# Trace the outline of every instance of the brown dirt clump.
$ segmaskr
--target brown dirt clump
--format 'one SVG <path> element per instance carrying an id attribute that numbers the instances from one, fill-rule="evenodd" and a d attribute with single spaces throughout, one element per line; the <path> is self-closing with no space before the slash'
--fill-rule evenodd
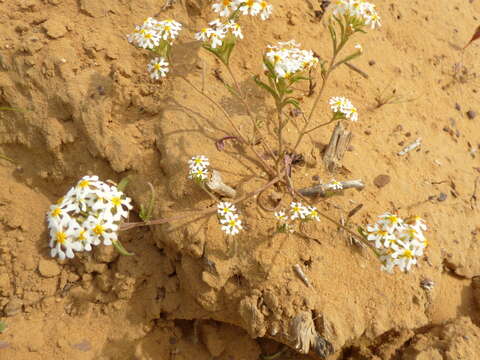
<path id="1" fill-rule="evenodd" d="M 479 338 L 480 310 L 476 277 L 480 275 L 479 204 L 475 185 L 480 175 L 478 159 L 480 121 L 468 118 L 464 110 L 480 111 L 478 70 L 479 44 L 473 43 L 464 54 L 459 49 L 469 40 L 478 23 L 480 3 L 461 0 L 376 2 L 383 19 L 383 28 L 359 38 L 366 53 L 354 64 L 368 73 L 368 81 L 345 66 L 338 69 L 324 96 L 346 95 L 359 107 L 360 120 L 348 128 L 354 135 L 340 170 L 332 176 L 324 167 L 320 153 L 334 128 L 325 128 L 305 138 L 299 149 L 305 161 L 294 168 L 294 184 L 299 188 L 315 185 L 318 179 L 363 179 L 367 188 L 317 203 L 318 208 L 339 219 L 359 204 L 364 206 L 349 220 L 357 225 L 369 222 L 386 210 L 423 216 L 429 225 L 429 250 L 411 274 L 382 274 L 373 255 L 350 244 L 345 235 L 325 220 L 307 229 L 319 242 L 297 236 L 273 235 L 273 215 L 260 209 L 253 198 L 240 205 L 248 230 L 238 237 L 236 251 L 219 230 L 215 216 L 121 233 L 122 244 L 137 255 L 121 258 L 110 248 L 99 248 L 62 263 L 49 257 L 45 210 L 86 173 L 117 181 L 128 175 L 132 178 L 127 191 L 137 207 L 148 200 L 150 181 L 158 196 L 155 216 L 165 217 L 209 207 L 215 203 L 186 178 L 186 159 L 201 152 L 241 196 L 265 183 L 265 175 L 240 144 L 228 143 L 224 152 L 217 151 L 214 141 L 232 132 L 217 110 L 181 80 L 180 75 L 204 86 L 234 117 L 240 126 L 248 128 L 248 118 L 219 79 L 229 78 L 192 38 L 193 32 L 212 18 L 208 1 L 180 0 L 164 11 L 158 1 L 0 0 L 0 105 L 28 110 L 24 112 L 0 112 L 0 153 L 14 160 L 16 164 L 0 159 L 0 317 L 9 327 L 0 337 L 0 359 L 188 359 L 253 360 L 282 351 L 278 359 L 302 359 L 302 355 L 282 345 L 307 351 L 313 359 L 332 352 L 329 359 L 480 359 Z M 293 38 L 322 55 L 331 51 L 325 21 L 314 15 L 319 6 L 316 1 L 276 0 L 274 17 L 268 21 L 246 20 L 245 40 L 239 44 L 233 59 L 234 71 L 242 75 L 241 84 L 262 121 L 271 118 L 273 104 L 254 84 L 250 75 L 262 72 L 261 54 L 267 43 Z M 149 56 L 127 44 L 125 36 L 147 16 L 173 18 L 186 25 L 174 54 L 176 69 L 164 83 L 151 82 L 145 69 Z M 423 146 L 401 158 L 396 153 L 420 136 Z M 407 101 L 379 105 L 378 100 L 394 90 Z M 299 263 L 312 285 L 308 287 L 291 268 Z M 327 105 L 319 107 L 314 122 L 324 123 Z M 294 143 L 295 128 L 287 128 L 288 142 Z M 434 283 L 432 290 L 420 286 L 426 279 Z M 306 109 L 314 99 L 304 96 Z M 280 199 L 285 206 L 290 199 Z"/>

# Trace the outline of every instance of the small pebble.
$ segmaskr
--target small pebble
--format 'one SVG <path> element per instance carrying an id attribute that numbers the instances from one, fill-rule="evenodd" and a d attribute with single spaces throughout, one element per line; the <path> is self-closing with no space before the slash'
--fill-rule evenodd
<path id="1" fill-rule="evenodd" d="M 364 133 L 366 135 L 371 135 L 371 131 L 369 130 L 365 130 Z"/>
<path id="2" fill-rule="evenodd" d="M 373 60 L 370 60 L 368 64 L 371 66 L 375 65 L 377 63 Z"/>
<path id="3" fill-rule="evenodd" d="M 381 188 L 390 183 L 391 178 L 387 175 L 383 174 L 382 175 L 378 175 L 373 181 L 376 187 Z"/>
<path id="4" fill-rule="evenodd" d="M 468 110 L 466 114 L 469 119 L 474 119 L 477 115 L 478 114 L 474 111 L 472 110 Z"/>
<path id="5" fill-rule="evenodd" d="M 458 111 L 461 111 L 461 107 L 460 104 L 456 103 L 455 105 L 455 109 Z"/>
<path id="6" fill-rule="evenodd" d="M 437 198 L 438 201 L 445 201 L 447 198 L 447 194 L 442 192 L 442 193 L 439 194 Z"/>

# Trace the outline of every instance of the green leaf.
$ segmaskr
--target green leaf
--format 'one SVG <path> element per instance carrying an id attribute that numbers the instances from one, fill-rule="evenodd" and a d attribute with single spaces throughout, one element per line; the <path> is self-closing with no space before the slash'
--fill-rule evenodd
<path id="1" fill-rule="evenodd" d="M 117 241 L 113 241 L 112 243 L 115 248 L 121 255 L 128 256 L 133 256 L 136 254 L 128 252 L 125 248 L 121 243 L 119 240 L 115 240 Z"/>
<path id="2" fill-rule="evenodd" d="M 229 91 L 233 95 L 238 98 L 242 98 L 241 97 L 235 89 L 231 86 L 226 83 L 224 83 L 224 85 Z"/>
<path id="3" fill-rule="evenodd" d="M 358 57 L 362 54 L 360 53 L 362 52 L 358 51 L 353 54 L 352 54 L 341 60 L 334 65 L 332 69 L 336 68 L 337 67 Z"/>
<path id="4" fill-rule="evenodd" d="M 124 192 L 125 189 L 128 185 L 130 181 L 130 177 L 128 176 L 126 177 L 124 177 L 119 183 L 117 187 L 118 190 Z"/>
<path id="5" fill-rule="evenodd" d="M 153 211 L 155 203 L 156 194 L 152 184 L 148 183 L 151 192 L 149 201 L 147 206 L 141 205 L 140 209 L 139 216 L 144 222 L 146 222 L 150 220 L 153 214 Z"/>
<path id="6" fill-rule="evenodd" d="M 0 321 L 0 333 L 3 333 L 7 328 L 8 327 L 6 323 L 2 321 Z"/>
<path id="7" fill-rule="evenodd" d="M 293 98 L 288 98 L 283 102 L 283 106 L 287 106 L 285 105 L 289 104 L 293 106 L 298 109 L 300 108 L 300 104 L 299 101 Z"/>
<path id="8" fill-rule="evenodd" d="M 279 98 L 278 94 L 268 85 L 261 81 L 258 75 L 255 75 L 253 78 L 256 84 L 269 92 L 274 98 L 277 101 Z"/>
<path id="9" fill-rule="evenodd" d="M 18 108 L 6 107 L 0 107 L 0 111 L 9 111 L 22 112 L 26 112 L 27 110 L 22 109 Z"/>

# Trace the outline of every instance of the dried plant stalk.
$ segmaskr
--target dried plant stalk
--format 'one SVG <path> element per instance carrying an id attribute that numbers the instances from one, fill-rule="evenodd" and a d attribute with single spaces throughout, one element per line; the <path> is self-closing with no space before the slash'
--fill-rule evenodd
<path id="1" fill-rule="evenodd" d="M 417 138 L 414 142 L 405 147 L 404 149 L 399 152 L 398 153 L 399 156 L 403 156 L 421 146 L 422 140 L 421 138 Z"/>
<path id="2" fill-rule="evenodd" d="M 348 147 L 351 141 L 352 136 L 351 132 L 345 129 L 341 122 L 338 122 L 332 134 L 331 138 L 324 155 L 323 160 L 326 167 L 328 171 L 332 172 L 341 166 L 341 162 Z"/>
<path id="3" fill-rule="evenodd" d="M 292 321 L 290 329 L 290 333 L 296 342 L 294 346 L 297 351 L 304 354 L 308 354 L 312 348 L 315 352 L 315 353 L 324 359 L 334 352 L 332 344 L 323 337 L 318 334 L 313 320 L 311 312 L 304 311 L 296 315 Z"/>
<path id="4" fill-rule="evenodd" d="M 213 169 L 211 179 L 206 183 L 209 189 L 218 194 L 225 197 L 231 198 L 235 198 L 237 193 L 236 192 L 233 188 L 223 183 L 223 181 L 221 175 L 218 171 L 214 170 Z"/>
<path id="5" fill-rule="evenodd" d="M 359 180 L 355 180 L 345 181 L 341 182 L 342 186 L 342 190 L 338 190 L 333 190 L 330 184 L 321 184 L 311 187 L 298 190 L 299 193 L 304 196 L 313 197 L 317 196 L 324 197 L 331 194 L 336 192 L 340 192 L 343 190 L 353 188 L 359 190 L 359 191 L 364 189 L 365 185 L 362 180 L 358 179 Z"/>

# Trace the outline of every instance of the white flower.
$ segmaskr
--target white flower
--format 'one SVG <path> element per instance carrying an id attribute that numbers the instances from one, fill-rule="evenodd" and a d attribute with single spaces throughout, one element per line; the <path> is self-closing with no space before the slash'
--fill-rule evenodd
<path id="1" fill-rule="evenodd" d="M 234 0 L 220 0 L 219 2 L 212 5 L 212 9 L 216 12 L 219 13 L 220 16 L 224 17 L 228 17 L 234 11 L 238 8 L 238 2 L 240 1 Z"/>
<path id="2" fill-rule="evenodd" d="M 163 21 L 158 22 L 158 26 L 157 27 L 159 36 L 164 40 L 170 40 L 171 42 L 177 38 L 179 34 L 179 33 L 182 29 L 182 24 L 172 19 L 168 19 Z"/>
<path id="3" fill-rule="evenodd" d="M 354 47 L 359 50 L 360 54 L 361 53 L 363 52 L 363 48 L 361 44 L 356 44 Z"/>
<path id="4" fill-rule="evenodd" d="M 378 223 L 382 225 L 387 229 L 392 232 L 403 227 L 403 223 L 404 223 L 403 219 L 402 219 L 396 215 L 388 213 L 379 216 L 380 221 L 379 219 Z"/>
<path id="5" fill-rule="evenodd" d="M 367 226 L 367 240 L 375 242 L 375 247 L 378 249 L 386 248 L 390 248 L 392 244 L 396 241 L 396 236 L 383 227 L 377 224 L 373 226 Z"/>
<path id="6" fill-rule="evenodd" d="M 189 178 L 197 181 L 202 182 L 206 181 L 208 178 L 208 169 L 204 168 L 194 168 L 196 169 L 191 168 L 189 174 Z"/>
<path id="7" fill-rule="evenodd" d="M 309 210 L 303 205 L 299 202 L 292 202 L 290 206 L 291 207 L 290 211 L 291 213 L 290 218 L 291 220 L 300 219 L 305 219 L 309 212 Z"/>
<path id="8" fill-rule="evenodd" d="M 403 271 L 409 271 L 412 265 L 415 265 L 417 262 L 417 256 L 420 256 L 424 253 L 420 249 L 413 244 L 406 242 L 398 241 L 391 247 L 395 250 L 391 255 L 392 258 L 396 260 L 396 265 Z"/>
<path id="9" fill-rule="evenodd" d="M 330 183 L 327 184 L 330 189 L 335 190 L 342 190 L 343 188 L 343 187 L 342 183 L 334 179 L 332 179 Z"/>
<path id="10" fill-rule="evenodd" d="M 220 202 L 217 206 L 217 211 L 221 218 L 222 217 L 229 217 L 233 215 L 235 215 L 236 210 L 237 212 L 235 205 L 229 202 Z"/>
<path id="11" fill-rule="evenodd" d="M 343 112 L 343 110 L 347 104 L 349 100 L 344 97 L 333 97 L 329 99 L 329 102 L 331 109 L 334 113 Z"/>
<path id="12" fill-rule="evenodd" d="M 165 77 L 169 70 L 168 65 L 169 67 L 169 64 L 164 57 L 159 57 L 152 59 L 150 63 L 147 66 L 148 72 L 150 73 L 150 77 L 155 80 L 159 80 L 160 78 Z"/>
<path id="13" fill-rule="evenodd" d="M 209 160 L 206 156 L 202 155 L 198 155 L 193 157 L 188 161 L 188 163 L 191 169 L 195 168 L 205 168 L 209 166 L 210 165 Z"/>
<path id="14" fill-rule="evenodd" d="M 75 227 L 73 220 L 69 216 L 65 216 L 56 226 L 50 229 L 50 238 L 51 256 L 54 257 L 58 256 L 60 260 L 64 260 L 66 258 L 74 258 L 74 251 L 81 251 L 82 247 L 81 243 L 76 241 L 74 236 L 75 234 Z"/>
<path id="15" fill-rule="evenodd" d="M 118 232 L 118 225 L 114 221 L 112 217 L 107 215 L 97 218 L 91 216 L 85 221 L 86 225 L 91 231 L 92 241 L 98 243 L 101 241 L 105 245 L 110 245 L 118 239 L 117 230 Z"/>
<path id="16" fill-rule="evenodd" d="M 199 31 L 201 32 L 197 32 L 194 37 L 196 38 L 194 39 L 205 42 L 209 39 L 210 35 L 209 34 L 211 30 L 210 28 L 203 28 Z"/>
<path id="17" fill-rule="evenodd" d="M 263 0 L 259 2 L 260 10 L 260 18 L 263 20 L 265 20 L 269 18 L 273 10 L 273 6 L 272 5 L 267 3 L 267 2 Z"/>
<path id="18" fill-rule="evenodd" d="M 225 28 L 230 30 L 234 36 L 238 38 L 243 39 L 244 36 L 243 35 L 241 26 L 233 20 L 229 20 L 229 21 L 225 26 Z"/>
<path id="19" fill-rule="evenodd" d="M 244 15 L 248 15 L 255 16 L 259 14 L 262 9 L 260 4 L 258 1 L 254 0 L 245 0 L 240 7 L 240 12 Z"/>
<path id="20" fill-rule="evenodd" d="M 221 219 L 220 220 L 221 225 L 222 223 L 221 229 L 228 235 L 235 235 L 239 233 L 243 228 L 242 226 L 242 222 L 237 214 L 233 214 L 229 216 Z"/>
<path id="21" fill-rule="evenodd" d="M 405 220 L 405 223 L 417 229 L 422 231 L 426 231 L 427 230 L 427 226 L 425 222 L 425 220 L 418 216 L 411 216 Z"/>
<path id="22" fill-rule="evenodd" d="M 287 222 L 289 219 L 285 212 L 286 211 L 277 211 L 279 212 L 275 212 L 274 215 L 277 220 L 281 222 Z"/>
<path id="23" fill-rule="evenodd" d="M 345 118 L 350 120 L 354 122 L 358 120 L 358 112 L 351 102 L 351 101 L 344 97 L 332 97 L 329 101 L 330 106 L 335 115 L 339 114 Z"/>
<path id="24" fill-rule="evenodd" d="M 307 209 L 306 218 L 310 220 L 320 221 L 320 217 L 317 208 L 313 206 L 308 206 Z"/>

